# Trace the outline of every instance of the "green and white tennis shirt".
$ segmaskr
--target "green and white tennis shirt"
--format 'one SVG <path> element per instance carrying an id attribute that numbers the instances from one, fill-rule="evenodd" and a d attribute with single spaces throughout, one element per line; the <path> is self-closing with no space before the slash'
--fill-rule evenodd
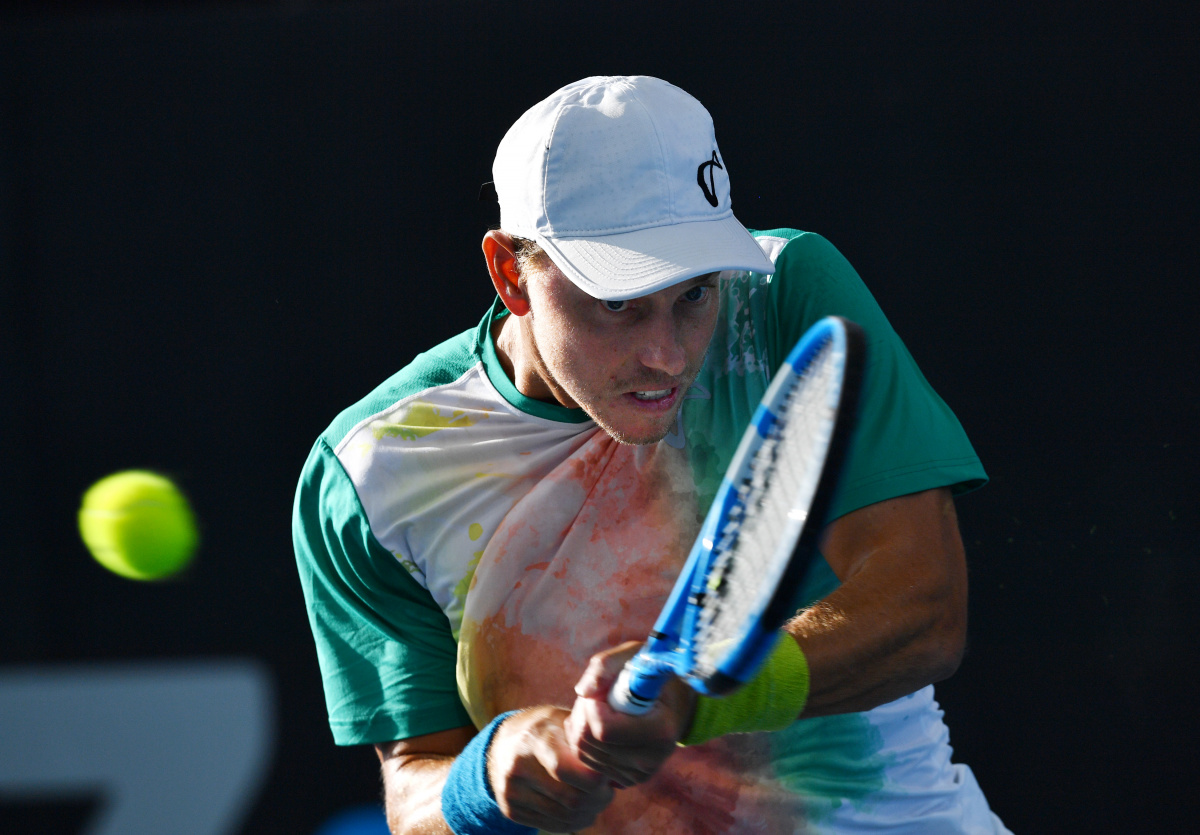
<path id="1" fill-rule="evenodd" d="M 338 745 L 384 742 L 487 721 L 504 710 L 537 704 L 574 702 L 573 686 L 592 653 L 625 640 L 642 640 L 654 622 L 743 431 L 777 364 L 813 321 L 833 313 L 854 320 L 866 330 L 869 356 L 858 429 L 834 505 L 834 517 L 885 499 L 941 486 L 963 493 L 987 478 L 960 424 L 926 381 L 852 267 L 826 240 L 814 234 L 777 229 L 755 235 L 778 269 L 773 277 L 741 272 L 723 276 L 721 317 L 705 364 L 669 437 L 652 446 L 622 446 L 611 439 L 582 412 L 522 397 L 500 367 L 489 332 L 495 318 L 507 314 L 497 301 L 478 327 L 425 353 L 335 420 L 312 449 L 296 497 L 293 531 L 299 568 L 321 667 L 331 728 Z M 598 833 L 750 833 L 895 831 L 929 833 L 1004 833 L 967 767 L 951 763 L 948 734 L 931 686 L 868 712 L 801 720 L 777 733 L 733 735 L 677 752 L 648 784 L 621 792 L 590 831 Z M 805 600 L 816 600 L 836 588 L 838 580 L 822 560 L 806 579 Z"/>

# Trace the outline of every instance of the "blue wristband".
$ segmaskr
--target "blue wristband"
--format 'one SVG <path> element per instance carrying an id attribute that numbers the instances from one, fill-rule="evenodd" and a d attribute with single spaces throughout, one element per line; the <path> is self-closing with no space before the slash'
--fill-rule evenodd
<path id="1" fill-rule="evenodd" d="M 492 740 L 500 724 L 516 710 L 498 716 L 479 732 L 455 759 L 442 792 L 442 814 L 455 835 L 535 835 L 536 829 L 518 824 L 505 816 L 496 802 L 487 774 L 487 754 Z"/>

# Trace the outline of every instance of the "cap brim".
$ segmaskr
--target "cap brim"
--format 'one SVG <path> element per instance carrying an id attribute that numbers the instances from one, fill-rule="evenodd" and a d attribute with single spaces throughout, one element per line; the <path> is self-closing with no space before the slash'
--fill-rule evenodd
<path id="1" fill-rule="evenodd" d="M 551 239 L 538 235 L 536 240 L 555 264 L 581 289 L 596 298 L 607 300 L 622 300 L 644 296 L 696 276 L 730 270 L 743 270 L 765 274 L 774 273 L 774 265 L 744 227 L 731 214 L 723 219 L 676 224 L 590 238 L 565 238 Z"/>

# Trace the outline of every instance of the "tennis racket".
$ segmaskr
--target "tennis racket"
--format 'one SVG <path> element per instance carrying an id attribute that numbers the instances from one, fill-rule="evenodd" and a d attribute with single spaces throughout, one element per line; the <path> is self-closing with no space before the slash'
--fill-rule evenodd
<path id="1" fill-rule="evenodd" d="M 678 676 L 702 694 L 725 695 L 751 679 L 773 648 L 784 622 L 795 613 L 797 592 L 816 548 L 852 430 L 864 364 L 865 342 L 860 326 L 839 317 L 827 317 L 814 324 L 795 346 L 767 389 L 738 447 L 686 563 L 645 646 L 624 667 L 608 696 L 612 708 L 632 715 L 648 712 L 670 676 Z"/>

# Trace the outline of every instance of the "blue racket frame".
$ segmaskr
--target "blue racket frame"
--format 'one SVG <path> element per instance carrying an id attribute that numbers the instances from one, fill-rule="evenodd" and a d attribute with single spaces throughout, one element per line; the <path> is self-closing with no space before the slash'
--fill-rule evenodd
<path id="1" fill-rule="evenodd" d="M 749 680 L 775 646 L 781 625 L 795 612 L 796 594 L 816 548 L 857 411 L 857 394 L 861 382 L 865 344 L 861 328 L 849 320 L 830 316 L 819 321 L 808 330 L 791 351 L 760 402 L 728 468 L 683 569 L 644 647 L 627 663 L 609 697 L 611 706 L 626 713 L 645 713 L 652 707 L 664 684 L 674 675 L 682 678 L 699 693 L 721 696 Z M 837 397 L 835 417 L 822 474 L 807 513 L 790 519 L 788 532 L 779 545 L 792 551 L 771 594 L 749 617 L 740 640 L 713 669 L 698 672 L 693 640 L 715 554 L 715 540 L 738 501 L 738 485 L 745 479 L 750 462 L 778 418 L 777 411 L 794 375 L 802 373 L 817 353 L 832 339 L 832 349 L 843 357 L 842 382 Z"/>

